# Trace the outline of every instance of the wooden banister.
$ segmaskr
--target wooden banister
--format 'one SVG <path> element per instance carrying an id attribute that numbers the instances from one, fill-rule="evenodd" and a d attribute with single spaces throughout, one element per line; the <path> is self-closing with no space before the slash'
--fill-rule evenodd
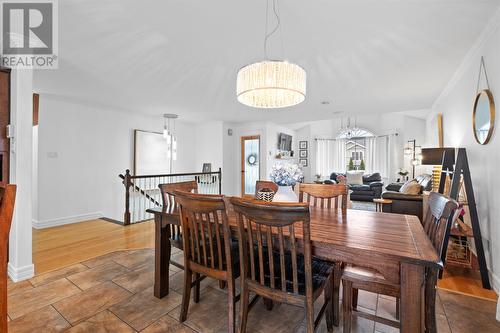
<path id="1" fill-rule="evenodd" d="M 200 185 L 201 193 L 214 194 L 221 194 L 222 190 L 222 185 L 221 181 L 222 175 L 222 170 L 220 167 L 219 170 L 214 172 L 203 172 L 183 173 L 167 174 L 145 175 L 132 175 L 128 168 L 124 174 L 120 174 L 119 177 L 125 187 L 125 209 L 124 213 L 123 224 L 126 225 L 147 219 L 145 211 L 148 208 L 162 206 L 161 201 L 161 197 L 157 191 L 160 184 L 191 180 L 195 181 Z M 142 200 L 136 205 L 137 200 Z M 141 215 L 140 219 L 135 215 Z"/>

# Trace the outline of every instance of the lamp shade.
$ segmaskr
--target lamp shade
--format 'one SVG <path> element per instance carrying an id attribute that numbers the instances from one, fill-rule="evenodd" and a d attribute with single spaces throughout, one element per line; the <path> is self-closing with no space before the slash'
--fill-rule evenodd
<path id="1" fill-rule="evenodd" d="M 306 73 L 303 68 L 295 64 L 284 61 L 266 61 L 255 63 L 246 66 L 240 69 L 237 76 L 237 98 L 239 102 L 245 105 L 257 108 L 281 108 L 296 105 L 304 101 L 306 94 Z"/>
<path id="2" fill-rule="evenodd" d="M 454 162 L 455 158 L 455 148 L 422 148 L 422 160 L 421 164 L 424 165 L 442 165 L 444 154 L 446 151 L 447 153 L 447 158 L 451 159 L 449 160 Z"/>

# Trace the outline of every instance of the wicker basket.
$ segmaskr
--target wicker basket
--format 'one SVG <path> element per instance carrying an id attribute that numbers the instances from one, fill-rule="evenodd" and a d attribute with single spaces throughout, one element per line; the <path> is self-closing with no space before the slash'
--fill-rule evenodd
<path id="1" fill-rule="evenodd" d="M 263 189 L 258 191 L 257 195 L 257 199 L 260 200 L 268 202 L 272 202 L 275 192 L 270 189 L 266 188 Z"/>

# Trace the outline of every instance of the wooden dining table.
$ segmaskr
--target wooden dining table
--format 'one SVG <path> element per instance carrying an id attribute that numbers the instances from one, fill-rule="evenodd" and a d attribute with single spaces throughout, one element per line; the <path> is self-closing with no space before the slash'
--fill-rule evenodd
<path id="1" fill-rule="evenodd" d="M 401 286 L 400 309 L 400 332 L 424 332 L 424 286 L 426 269 L 438 269 L 439 259 L 419 220 L 416 216 L 347 209 L 347 214 L 343 216 L 340 210 L 310 206 L 312 254 L 316 257 L 329 261 L 342 262 L 372 268 L 378 271 L 384 278 Z M 171 248 L 170 241 L 170 224 L 180 225 L 178 210 L 158 207 L 146 210 L 155 216 L 155 276 L 154 295 L 159 298 L 166 296 L 169 290 L 169 268 Z M 236 226 L 236 217 L 230 206 L 228 212 L 228 219 L 231 226 Z"/>

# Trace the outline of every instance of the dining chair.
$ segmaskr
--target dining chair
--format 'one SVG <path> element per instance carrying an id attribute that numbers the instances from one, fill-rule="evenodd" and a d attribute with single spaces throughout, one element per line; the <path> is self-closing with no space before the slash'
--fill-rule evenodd
<path id="1" fill-rule="evenodd" d="M 459 206 L 457 202 L 448 198 L 441 194 L 431 191 L 429 199 L 428 208 L 424 217 L 423 224 L 424 229 L 429 237 L 439 257 L 441 258 L 444 250 L 444 239 L 447 230 L 459 216 L 460 212 Z M 435 308 L 437 283 L 439 272 L 445 267 L 441 261 L 439 263 L 439 269 L 426 268 L 425 305 L 425 325 L 427 333 L 437 333 L 436 313 Z"/>
<path id="2" fill-rule="evenodd" d="M 161 193 L 163 207 L 168 208 L 174 209 L 178 208 L 175 198 L 174 192 L 178 190 L 179 191 L 198 193 L 198 186 L 196 181 L 186 181 L 184 182 L 177 182 L 173 183 L 159 184 L 159 188 Z M 179 249 L 183 250 L 183 244 L 181 227 L 170 223 L 170 239 L 171 245 Z M 172 262 L 172 264 L 182 269 L 184 267 L 178 263 Z"/>
<path id="3" fill-rule="evenodd" d="M 400 322 L 377 316 L 357 310 L 354 304 L 356 304 L 357 292 L 354 292 L 360 289 L 397 298 L 396 308 L 397 318 L 399 313 L 400 284 L 388 280 L 376 270 L 357 266 L 346 266 L 342 277 L 343 291 L 343 332 L 350 332 L 352 316 L 363 317 L 390 326 L 400 328 Z M 457 215 L 458 204 L 456 201 L 436 192 L 431 192 L 428 202 L 428 209 L 423 224 L 424 229 L 435 248 L 437 254 L 441 258 L 445 234 L 453 220 Z M 425 322 L 426 332 L 436 332 L 435 300 L 436 292 L 436 286 L 439 269 L 426 269 L 425 292 Z"/>
<path id="4" fill-rule="evenodd" d="M 228 290 L 227 294 L 228 300 L 228 332 L 235 332 L 235 304 L 240 297 L 235 295 L 235 280 L 239 275 L 239 262 L 237 242 L 232 242 L 225 205 L 224 197 L 219 195 L 205 195 L 179 191 L 174 192 L 176 200 L 179 205 L 181 222 L 183 230 L 184 260 L 184 283 L 180 316 L 180 322 L 184 322 L 187 317 L 191 289 L 197 286 L 199 291 L 199 282 L 207 276 L 227 283 Z"/>
<path id="5" fill-rule="evenodd" d="M 251 292 L 274 301 L 304 307 L 306 311 L 306 328 L 308 333 L 312 333 L 319 324 L 322 317 L 326 314 L 326 320 L 328 331 L 333 331 L 333 306 L 332 302 L 333 274 L 333 264 L 312 257 L 311 250 L 311 239 L 309 206 L 304 203 L 272 203 L 256 200 L 250 200 L 234 197 L 229 199 L 236 214 L 241 274 L 240 279 L 241 290 L 240 311 L 240 333 L 246 332 L 247 321 L 249 309 L 249 296 Z M 324 303 L 314 319 L 314 302 L 324 291 Z"/>
<path id="6" fill-rule="evenodd" d="M 8 243 L 10 230 L 14 208 L 16 192 L 16 185 L 6 185 L 6 187 L 0 187 L 0 201 L 1 199 L 0 208 L 0 332 L 7 332 L 7 281 Z"/>
<path id="7" fill-rule="evenodd" d="M 278 190 L 278 185 L 275 183 L 271 181 L 266 181 L 258 180 L 257 182 L 256 180 L 255 197 L 257 200 L 258 196 L 258 192 L 263 189 L 266 188 L 270 189 L 274 192 L 276 193 Z"/>
<path id="8" fill-rule="evenodd" d="M 342 184 L 335 184 L 331 185 L 327 184 L 319 184 L 299 183 L 299 202 L 306 202 L 315 207 L 341 209 L 343 215 L 346 215 L 347 209 L 347 198 L 348 190 L 346 185 Z"/>
<path id="9" fill-rule="evenodd" d="M 346 184 L 315 184 L 299 183 L 299 202 L 306 202 L 312 206 L 321 207 L 332 209 L 340 209 L 344 218 L 347 216 L 347 198 L 348 190 Z M 339 294 L 343 264 L 340 262 L 336 262 L 334 268 L 335 272 L 334 277 L 333 295 L 334 311 L 334 324 L 338 327 L 340 315 L 340 298 Z"/>

